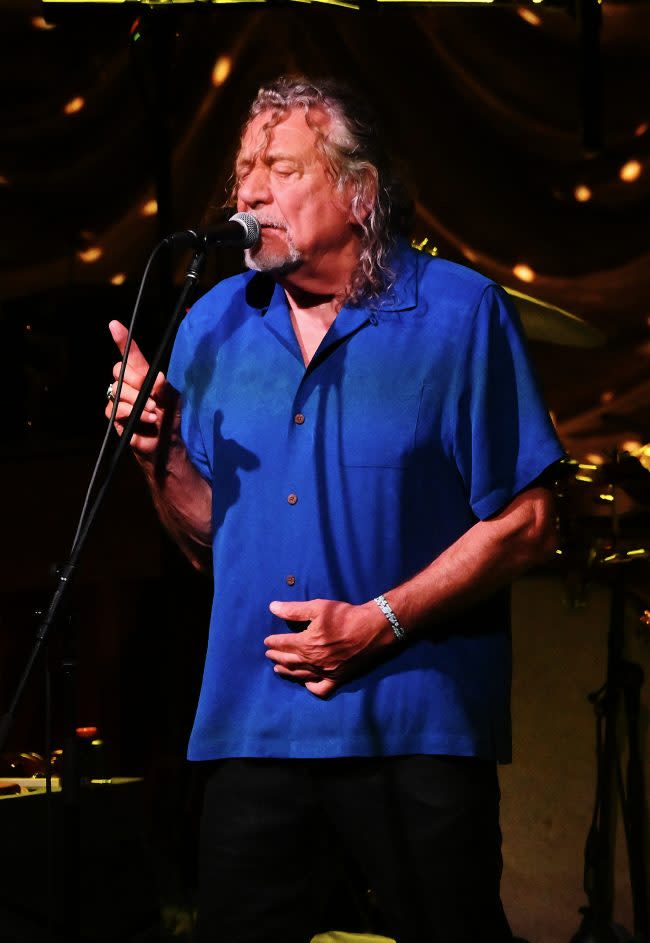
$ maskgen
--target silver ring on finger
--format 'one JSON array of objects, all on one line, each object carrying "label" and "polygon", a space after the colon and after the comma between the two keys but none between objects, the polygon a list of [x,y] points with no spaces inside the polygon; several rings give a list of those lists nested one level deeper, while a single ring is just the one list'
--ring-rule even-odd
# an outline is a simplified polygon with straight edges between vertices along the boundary
[{"label": "silver ring on finger", "polygon": [[115,399],[114,393],[113,390],[113,383],[111,382],[108,386],[106,393],[106,399],[109,401],[114,401]]}]

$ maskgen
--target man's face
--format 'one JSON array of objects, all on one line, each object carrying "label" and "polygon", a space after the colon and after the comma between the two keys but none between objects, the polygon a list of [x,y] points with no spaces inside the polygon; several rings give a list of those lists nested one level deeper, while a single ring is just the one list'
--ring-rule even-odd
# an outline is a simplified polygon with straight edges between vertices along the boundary
[{"label": "man's face", "polygon": [[[271,113],[262,111],[250,124],[243,137],[237,161],[237,209],[255,215],[261,226],[261,238],[257,245],[245,253],[246,264],[253,269],[281,274],[303,269],[312,275],[331,270],[335,273],[337,261],[356,241],[349,201],[337,188],[317,146],[315,133],[306,122],[304,109],[298,108],[287,111],[274,126],[266,129]],[[313,110],[310,119],[327,132],[328,116]]]}]

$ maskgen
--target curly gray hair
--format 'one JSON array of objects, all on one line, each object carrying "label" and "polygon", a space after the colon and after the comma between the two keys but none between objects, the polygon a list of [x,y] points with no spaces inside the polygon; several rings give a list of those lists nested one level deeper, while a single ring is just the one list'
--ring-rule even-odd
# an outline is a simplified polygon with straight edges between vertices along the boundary
[{"label": "curly gray hair", "polygon": [[[307,122],[313,130],[327,165],[341,190],[351,183],[353,192],[352,211],[362,232],[360,260],[348,290],[348,301],[354,303],[375,298],[392,287],[393,277],[389,264],[389,256],[397,235],[409,232],[412,221],[412,203],[396,174],[380,133],[378,122],[368,105],[345,85],[330,79],[312,80],[302,76],[283,76],[261,87],[252,103],[242,129],[242,137],[252,120],[262,112],[270,112],[269,129],[280,120],[284,113],[293,108],[304,108]],[[326,134],[310,120],[310,111],[313,107],[323,109],[332,119]],[[238,183],[235,179],[232,196],[236,196]]]}]

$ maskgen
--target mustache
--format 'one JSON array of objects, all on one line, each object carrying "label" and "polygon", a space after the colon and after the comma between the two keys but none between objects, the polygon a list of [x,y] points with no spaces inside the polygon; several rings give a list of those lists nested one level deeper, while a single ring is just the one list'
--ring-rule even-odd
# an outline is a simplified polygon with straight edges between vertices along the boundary
[{"label": "mustache", "polygon": [[282,221],[261,215],[260,213],[251,213],[256,219],[261,227],[272,228],[286,231],[288,226]]}]

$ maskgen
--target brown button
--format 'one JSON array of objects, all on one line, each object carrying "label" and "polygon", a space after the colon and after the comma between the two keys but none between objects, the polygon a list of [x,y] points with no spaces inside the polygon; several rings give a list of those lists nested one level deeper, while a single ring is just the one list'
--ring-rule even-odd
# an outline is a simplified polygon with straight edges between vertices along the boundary
[{"label": "brown button", "polygon": [[298,499],[297,495],[293,493],[290,493],[287,498],[288,502],[290,505],[294,505],[297,503]]},{"label": "brown button", "polygon": [[303,424],[305,422],[305,418],[304,414],[300,413],[297,413],[294,417],[294,422],[299,425]]},{"label": "brown button", "polygon": [[290,574],[286,576],[286,581],[287,585],[291,586],[295,585],[296,580],[295,576],[294,576]]}]

